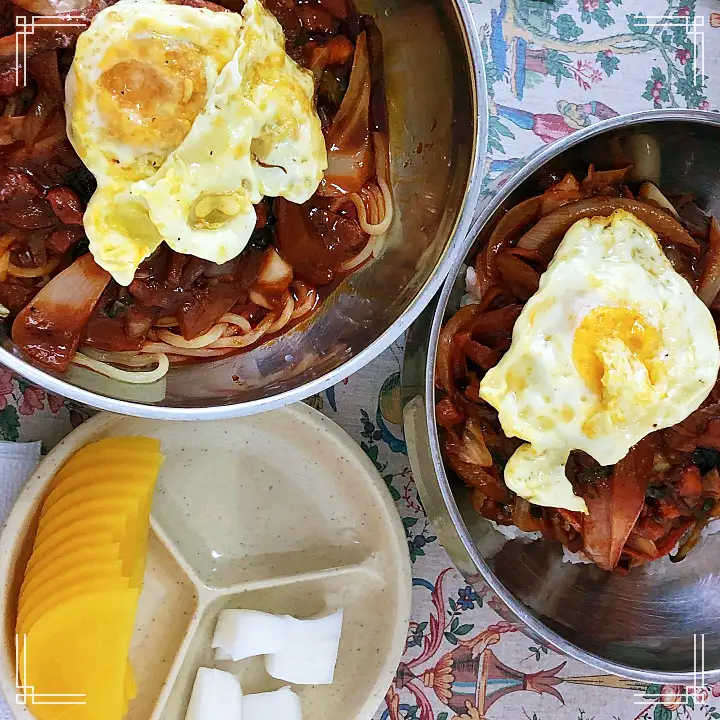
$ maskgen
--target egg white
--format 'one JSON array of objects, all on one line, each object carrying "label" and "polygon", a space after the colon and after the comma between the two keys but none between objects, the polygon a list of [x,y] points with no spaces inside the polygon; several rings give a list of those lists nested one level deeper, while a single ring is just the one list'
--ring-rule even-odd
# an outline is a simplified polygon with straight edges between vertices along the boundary
[{"label": "egg white", "polygon": [[99,14],[79,41],[67,84],[68,135],[82,160],[95,176],[99,187],[87,207],[84,223],[93,256],[122,286],[131,283],[138,265],[164,241],[176,250],[220,263],[236,257],[246,245],[256,224],[254,206],[267,194],[302,204],[313,195],[327,166],[325,143],[314,106],[314,77],[286,55],[284,35],[278,21],[256,0],[248,0],[241,14],[174,5],[161,0],[122,0]]},{"label": "egg white", "polygon": [[[652,229],[629,213],[618,209],[608,218],[581,219],[569,229],[541,281],[538,292],[527,302],[514,327],[511,347],[498,364],[487,372],[480,385],[480,396],[497,409],[504,434],[528,441],[513,454],[505,469],[505,482],[511,490],[532,503],[586,512],[585,501],[574,495],[564,467],[571,450],[584,450],[602,465],[611,465],[622,459],[633,445],[653,431],[675,425],[696,410],[712,389],[720,367],[717,332],[710,312],[666,258]],[[574,358],[579,328],[586,328],[609,307],[610,318],[632,313],[658,345],[650,358],[643,359],[609,326],[600,329],[607,335],[593,339],[597,344],[583,350],[596,357],[602,369],[601,385],[594,386],[582,375]]]},{"label": "egg white", "polygon": [[[121,0],[97,14],[90,26],[78,39],[73,62],[66,83],[67,131],[74,148],[101,186],[115,181],[124,184],[153,175],[173,148],[167,146],[167,139],[189,131],[192,121],[205,105],[219,73],[236,51],[241,23],[240,15],[170,4],[160,0]],[[190,76],[199,80],[190,89],[191,97],[185,99],[186,81]],[[135,103],[125,101],[125,93],[136,92]],[[158,90],[170,96],[163,99]]]},{"label": "egg white", "polygon": [[222,263],[238,255],[247,244],[255,224],[254,206],[264,195],[281,196],[298,204],[307,201],[315,191],[327,166],[327,157],[320,122],[313,105],[314,83],[311,72],[302,69],[285,53],[283,32],[278,22],[257,0],[248,0],[243,9],[239,44],[234,56],[221,73],[205,108],[180,146],[172,152],[155,176],[134,185],[130,192],[147,203],[150,216],[168,245],[177,251]]}]

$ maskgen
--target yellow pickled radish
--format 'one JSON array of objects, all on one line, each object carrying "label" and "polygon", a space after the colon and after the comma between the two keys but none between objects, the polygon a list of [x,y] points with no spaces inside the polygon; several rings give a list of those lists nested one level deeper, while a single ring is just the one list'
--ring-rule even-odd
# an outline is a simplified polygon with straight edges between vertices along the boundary
[{"label": "yellow pickled radish", "polygon": [[136,514],[140,505],[140,498],[130,496],[95,501],[76,507],[69,507],[61,514],[48,523],[40,523],[37,533],[33,549],[35,553],[50,537],[54,543],[60,538],[70,537],[73,533],[67,532],[75,529],[87,531],[100,520],[107,521],[106,527],[114,534],[127,525],[127,517],[129,513]]},{"label": "yellow pickled radish", "polygon": [[79,550],[95,545],[113,544],[117,542],[106,528],[95,533],[80,535],[72,535],[55,544],[45,552],[33,554],[29,561],[25,572],[26,576],[40,570],[46,565],[62,558]]},{"label": "yellow pickled radish", "polygon": [[41,601],[31,609],[26,609],[22,617],[18,616],[17,631],[19,635],[27,634],[38,619],[55,606],[80,595],[82,596],[92,593],[116,592],[131,588],[127,577],[113,577],[111,578],[97,578],[85,582],[78,586],[67,587],[56,590]]},{"label": "yellow pickled radish", "polygon": [[81,449],[65,464],[52,481],[41,511],[33,549],[20,592],[16,630],[21,639],[27,638],[27,676],[24,683],[33,685],[36,693],[57,694],[87,693],[86,705],[52,705],[33,703],[30,708],[37,720],[121,720],[137,691],[128,653],[145,567],[152,495],[162,459],[158,440],[137,437],[108,438]]},{"label": "yellow pickled radish", "polygon": [[[147,492],[147,485],[141,481],[126,482],[122,480],[104,480],[95,482],[91,485],[76,489],[61,497],[55,498],[53,504],[47,507],[39,519],[39,532],[47,525],[51,525],[55,519],[69,508],[75,508],[86,502],[109,499],[130,498],[143,499]],[[60,486],[53,494],[62,490],[64,486]]]},{"label": "yellow pickled radish", "polygon": [[48,493],[52,492],[58,484],[68,476],[90,468],[96,468],[104,471],[107,466],[126,463],[130,461],[151,466],[155,463],[159,449],[159,443],[156,439],[137,437],[120,437],[103,439],[83,448],[67,461],[54,477],[49,486]]},{"label": "yellow pickled radish", "polygon": [[137,696],[137,686],[132,666],[128,660],[124,685],[124,693],[127,700],[129,701],[133,699]]},{"label": "yellow pickled radish", "polygon": [[76,718],[86,720],[109,720],[122,718],[126,701],[127,654],[132,634],[139,590],[128,588],[122,591],[94,593],[72,598],[48,610],[34,625],[27,635],[25,658],[27,672],[22,674],[23,683],[34,687],[36,693],[59,695],[85,694],[85,705],[72,705],[72,711],[59,714],[58,706],[30,703],[30,709],[38,720],[54,720],[59,717]]},{"label": "yellow pickled radish", "polygon": [[[140,494],[116,491],[118,496],[113,499],[104,499],[90,500],[75,507],[71,505],[53,517],[51,522],[45,526],[41,520],[36,541],[36,551],[40,554],[44,545],[57,542],[57,536],[65,533],[68,526],[85,532],[89,529],[87,523],[96,528],[101,516],[115,539],[128,547],[121,550],[125,563],[125,568],[129,574],[137,561],[136,553],[138,548],[142,549],[142,538],[147,536],[147,527],[151,495],[146,491]],[[79,520],[72,522],[71,517],[77,517],[87,513],[91,516],[89,520]],[[95,515],[94,511],[105,510],[103,515]],[[59,502],[65,504],[71,495]],[[50,509],[51,514],[57,505]]]},{"label": "yellow pickled radish", "polygon": [[147,485],[143,479],[138,480],[131,469],[119,469],[110,477],[95,470],[86,470],[71,476],[48,495],[45,500],[42,507],[40,521],[51,518],[57,504],[61,510],[69,504],[76,504],[105,497],[112,496],[118,491],[126,492],[131,491],[141,494],[147,492]]},{"label": "yellow pickled radish", "polygon": [[49,486],[48,491],[52,491],[68,471],[74,472],[85,467],[108,463],[123,462],[137,458],[153,463],[159,451],[159,443],[156,439],[137,436],[127,436],[123,437],[106,438],[96,441],[82,448],[69,458],[56,474]]},{"label": "yellow pickled radish", "polygon": [[121,548],[118,542],[107,542],[96,546],[83,546],[72,552],[68,552],[53,562],[46,563],[42,562],[37,564],[33,570],[27,570],[20,591],[20,597],[31,594],[35,589],[41,586],[46,582],[69,571],[80,569],[86,565],[101,562],[110,562],[121,559]]},{"label": "yellow pickled radish", "polygon": [[51,596],[56,592],[66,589],[80,590],[92,583],[104,579],[112,580],[119,577],[125,579],[122,572],[122,563],[120,559],[97,562],[81,567],[73,568],[54,577],[39,586],[32,588],[30,592],[20,594],[18,605],[18,619],[22,621],[35,608],[47,598]]}]

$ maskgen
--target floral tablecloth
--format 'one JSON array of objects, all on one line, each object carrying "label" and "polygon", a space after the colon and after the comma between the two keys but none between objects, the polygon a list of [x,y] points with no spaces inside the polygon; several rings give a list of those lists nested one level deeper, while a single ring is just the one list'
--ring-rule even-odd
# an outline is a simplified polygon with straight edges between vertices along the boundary
[{"label": "floral tablecloth", "polygon": [[[413,610],[404,659],[374,720],[684,720],[688,718],[720,719],[720,684],[706,688],[693,701],[678,688],[647,685],[600,673],[533,641],[497,615],[490,600],[467,587],[438,542],[422,510],[411,475],[401,426],[400,377],[403,349],[399,342],[362,371],[308,401],[346,429],[361,445],[387,482],[403,521],[413,566]],[[472,6],[485,55],[488,80],[490,118],[487,169],[491,178],[542,143],[551,142],[601,119],[641,109],[676,107],[720,110],[720,56],[720,3],[707,0],[482,0]],[[9,440],[42,440],[47,450],[88,416],[91,410],[44,392],[0,368],[0,437]],[[661,702],[642,696],[663,694]]]}]

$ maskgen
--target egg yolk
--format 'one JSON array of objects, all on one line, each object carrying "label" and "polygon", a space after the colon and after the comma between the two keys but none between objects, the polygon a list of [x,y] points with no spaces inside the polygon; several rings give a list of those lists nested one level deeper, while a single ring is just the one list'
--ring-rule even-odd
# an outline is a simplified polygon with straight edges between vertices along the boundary
[{"label": "egg yolk", "polygon": [[156,35],[142,40],[133,39],[131,47],[122,42],[110,48],[103,61],[104,70],[99,81],[98,105],[109,133],[122,142],[135,147],[151,146],[157,150],[172,150],[180,144],[189,131],[193,121],[206,104],[207,86],[202,52],[192,44],[180,44],[171,39]]},{"label": "egg yolk", "polygon": [[652,377],[652,361],[657,355],[661,346],[661,339],[659,331],[647,322],[643,316],[629,308],[600,306],[588,313],[575,331],[573,343],[573,361],[578,372],[589,389],[602,397],[603,393],[602,379],[606,369],[599,351],[601,341],[610,339],[621,341],[628,349],[632,357],[645,365],[648,370],[648,375]]}]

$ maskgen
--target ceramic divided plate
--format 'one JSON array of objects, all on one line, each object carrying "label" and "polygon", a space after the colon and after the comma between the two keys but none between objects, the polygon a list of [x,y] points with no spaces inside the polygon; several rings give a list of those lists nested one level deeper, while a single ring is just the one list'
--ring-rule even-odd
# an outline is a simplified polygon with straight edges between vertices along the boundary
[{"label": "ceramic divided plate", "polygon": [[139,419],[100,413],[72,433],[45,458],[24,489],[0,538],[0,575],[3,615],[6,621],[0,668],[0,684],[17,720],[31,720],[29,709],[16,703],[14,624],[19,587],[32,544],[40,504],[52,476],[81,447],[100,438],[123,435],[144,435],[159,438],[164,459],[154,498],[146,573],[137,615],[131,657],[139,689],[127,716],[131,720],[183,720],[198,666],[216,667],[236,674],[246,694],[274,690],[286,684],[266,676],[261,657],[238,662],[215,662],[210,646],[217,615],[225,608],[253,609],[304,617],[344,607],[344,620],[335,679],[329,686],[296,686],[306,718],[370,719],[379,706],[401,658],[408,626],[411,584],[409,560],[403,529],[382,479],[356,444],[335,424],[305,405],[300,404],[260,415],[207,423],[182,423]]}]

